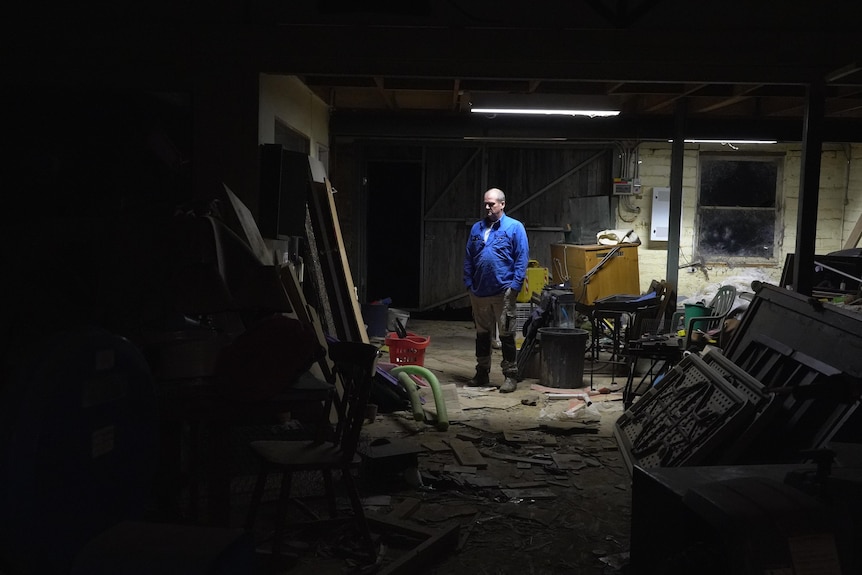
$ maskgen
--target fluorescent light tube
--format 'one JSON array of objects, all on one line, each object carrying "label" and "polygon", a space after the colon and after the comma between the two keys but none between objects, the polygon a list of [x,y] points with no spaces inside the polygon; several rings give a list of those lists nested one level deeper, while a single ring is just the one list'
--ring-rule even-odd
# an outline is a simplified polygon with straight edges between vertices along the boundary
[{"label": "fluorescent light tube", "polygon": [[[727,144],[776,144],[777,140],[745,140],[723,139],[685,139],[684,143],[704,143]],[[668,142],[674,142],[671,138]]]},{"label": "fluorescent light tube", "polygon": [[487,114],[510,114],[533,115],[557,115],[576,116],[599,117],[610,117],[619,115],[619,110],[560,109],[543,109],[521,108],[471,108],[471,112]]}]

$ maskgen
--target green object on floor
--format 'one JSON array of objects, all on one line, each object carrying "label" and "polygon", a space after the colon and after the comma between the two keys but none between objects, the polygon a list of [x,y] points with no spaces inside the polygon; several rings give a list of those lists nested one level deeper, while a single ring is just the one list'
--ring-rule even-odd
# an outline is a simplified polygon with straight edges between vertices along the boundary
[{"label": "green object on floor", "polygon": [[[417,406],[413,399],[415,392],[415,386],[411,380],[408,385],[402,377],[404,374],[409,381],[409,375],[416,375],[426,380],[431,388],[434,396],[437,413],[437,422],[436,426],[440,431],[444,431],[448,429],[449,424],[445,401],[443,397],[439,382],[434,374],[429,370],[421,366],[413,365],[405,365],[393,368],[390,373],[398,378],[404,385],[411,397],[415,418],[417,411]],[[418,394],[416,394],[416,400],[418,403]],[[421,410],[421,404],[418,409]],[[424,411],[422,418],[424,420]]]}]

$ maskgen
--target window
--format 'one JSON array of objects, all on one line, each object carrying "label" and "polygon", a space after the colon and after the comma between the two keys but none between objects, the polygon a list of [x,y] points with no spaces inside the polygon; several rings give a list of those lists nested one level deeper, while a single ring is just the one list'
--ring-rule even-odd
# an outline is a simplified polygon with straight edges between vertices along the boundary
[{"label": "window", "polygon": [[741,263],[747,259],[755,259],[759,262],[775,259],[778,226],[777,191],[782,165],[782,158],[773,156],[730,157],[704,154],[699,157],[699,173],[698,217],[696,223],[697,253],[708,262],[720,262],[733,261]]}]

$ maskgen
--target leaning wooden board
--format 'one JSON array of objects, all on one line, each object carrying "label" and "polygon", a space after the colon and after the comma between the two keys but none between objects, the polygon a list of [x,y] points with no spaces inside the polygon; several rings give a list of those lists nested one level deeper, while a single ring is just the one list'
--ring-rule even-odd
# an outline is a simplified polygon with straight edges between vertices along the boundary
[{"label": "leaning wooden board", "polygon": [[336,329],[336,336],[343,341],[354,341],[369,342],[365,328],[350,269],[347,260],[330,183],[326,179],[324,183],[310,181],[309,200],[312,226],[318,246],[318,256],[322,267],[326,291],[329,299],[332,314]]},{"label": "leaning wooden board", "polygon": [[[313,308],[307,303],[292,263],[288,262],[281,267],[280,276],[297,319],[310,325],[314,328],[318,342],[323,348],[328,350],[328,346],[324,331],[318,316]],[[311,368],[313,374],[327,381],[332,381],[332,363],[327,354]]]}]

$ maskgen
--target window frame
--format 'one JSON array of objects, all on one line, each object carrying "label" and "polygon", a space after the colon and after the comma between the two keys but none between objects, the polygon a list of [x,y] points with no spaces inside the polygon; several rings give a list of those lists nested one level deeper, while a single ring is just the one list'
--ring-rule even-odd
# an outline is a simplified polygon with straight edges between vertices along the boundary
[{"label": "window frame", "polygon": [[[693,245],[695,253],[707,264],[726,264],[736,266],[752,266],[777,265],[780,260],[780,250],[784,233],[783,224],[783,212],[781,205],[784,166],[786,157],[784,153],[756,153],[730,154],[718,152],[701,152],[698,157],[696,200],[696,215],[694,223]],[[761,162],[774,164],[776,168],[774,198],[774,205],[770,208],[751,206],[726,206],[704,205],[702,194],[704,160],[730,162]],[[738,256],[717,252],[713,249],[705,250],[701,238],[701,231],[706,213],[729,209],[755,212],[772,211],[774,215],[773,224],[772,257],[759,257],[750,255]]]}]

